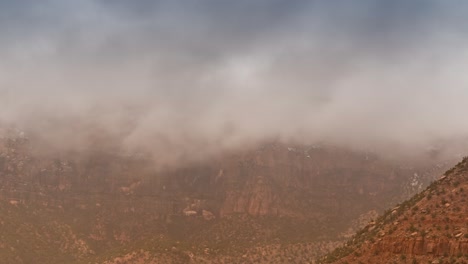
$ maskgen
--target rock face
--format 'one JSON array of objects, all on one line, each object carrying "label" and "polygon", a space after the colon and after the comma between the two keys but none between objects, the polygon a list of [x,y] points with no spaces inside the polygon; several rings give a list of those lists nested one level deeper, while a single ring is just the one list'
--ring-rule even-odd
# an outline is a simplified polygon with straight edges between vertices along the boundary
[{"label": "rock face", "polygon": [[442,263],[465,263],[468,258],[468,157],[461,162],[432,184],[424,191],[386,213],[375,222],[371,223],[348,242],[346,246],[337,250],[325,258],[322,262],[345,263],[377,263],[393,263],[397,258],[401,262],[412,261],[416,263],[426,263],[430,260],[436,260]]},{"label": "rock face", "polygon": [[418,238],[398,239],[387,239],[379,241],[373,246],[374,252],[389,252],[393,254],[414,255],[418,255],[445,256],[453,256],[464,255],[468,253],[468,240],[451,240],[448,238],[430,238],[416,237]]},{"label": "rock face", "polygon": [[223,205],[220,209],[220,215],[224,216],[235,213],[246,213],[256,216],[270,215],[275,216],[317,216],[331,213],[338,217],[353,219],[358,216],[352,212],[363,213],[373,209],[383,209],[385,205],[390,204],[389,198],[393,196],[395,203],[403,194],[404,186],[415,170],[422,174],[426,175],[426,179],[431,178],[432,168],[407,168],[378,159],[336,148],[308,148],[300,147],[290,148],[280,145],[270,145],[256,151],[239,156],[234,164],[224,161],[220,163],[223,168],[222,176],[217,179],[224,182],[222,186],[226,189]]},{"label": "rock face", "polygon": [[278,197],[273,192],[271,186],[265,183],[261,176],[253,179],[245,184],[245,189],[241,191],[231,191],[226,194],[226,197],[220,212],[220,216],[224,216],[235,213],[247,213],[254,216],[278,215],[278,209],[274,207],[277,205],[278,201],[277,202]]}]

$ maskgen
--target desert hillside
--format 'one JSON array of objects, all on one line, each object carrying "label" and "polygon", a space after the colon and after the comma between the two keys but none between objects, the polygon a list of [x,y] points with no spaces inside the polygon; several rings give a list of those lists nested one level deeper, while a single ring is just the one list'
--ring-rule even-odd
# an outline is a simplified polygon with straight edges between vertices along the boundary
[{"label": "desert hillside", "polygon": [[441,178],[434,182],[421,193],[389,210],[382,216],[370,223],[342,247],[340,247],[323,259],[323,263],[468,263],[468,158],[464,158],[460,163],[445,173]]}]

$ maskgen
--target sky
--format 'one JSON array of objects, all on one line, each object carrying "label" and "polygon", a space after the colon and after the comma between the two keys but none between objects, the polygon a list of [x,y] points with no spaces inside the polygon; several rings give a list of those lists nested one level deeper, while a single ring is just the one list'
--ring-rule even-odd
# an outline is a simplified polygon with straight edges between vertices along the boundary
[{"label": "sky", "polygon": [[323,142],[355,148],[386,152],[398,149],[402,151],[424,151],[436,143],[465,138],[468,132],[468,122],[464,115],[468,112],[468,2],[460,0],[446,1],[426,0],[290,1],[282,0],[234,1],[212,0],[189,1],[57,0],[0,1],[0,122],[17,126],[41,138],[48,148],[85,149],[106,141],[124,151],[149,151],[162,160],[177,160],[216,155],[224,151],[247,147],[270,140],[299,144],[312,144]]}]

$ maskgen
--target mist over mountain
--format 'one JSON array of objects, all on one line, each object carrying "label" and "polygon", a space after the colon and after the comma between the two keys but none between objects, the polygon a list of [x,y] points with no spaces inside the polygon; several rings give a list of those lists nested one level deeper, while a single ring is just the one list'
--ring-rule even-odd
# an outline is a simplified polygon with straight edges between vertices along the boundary
[{"label": "mist over mountain", "polygon": [[162,162],[197,159],[271,140],[301,144],[328,143],[384,153],[420,154],[435,146],[464,139],[468,131],[468,125],[463,116],[468,110],[468,96],[466,71],[468,59],[466,3],[459,1],[336,1],[209,1],[192,2],[172,1],[51,1],[7,1],[0,4],[0,117],[2,123],[19,127],[42,139],[47,148],[80,150],[90,147],[102,146],[126,152],[147,152],[159,157]]},{"label": "mist over mountain", "polygon": [[[137,1],[107,0],[0,1],[0,259],[6,263],[311,263],[322,260],[383,262],[386,256],[391,263],[438,259],[463,262],[468,249],[466,218],[467,157],[468,141],[468,88],[468,2],[428,0],[368,0],[346,1],[303,0],[260,0],[216,1],[145,0]],[[440,176],[461,159],[461,163]]]}]

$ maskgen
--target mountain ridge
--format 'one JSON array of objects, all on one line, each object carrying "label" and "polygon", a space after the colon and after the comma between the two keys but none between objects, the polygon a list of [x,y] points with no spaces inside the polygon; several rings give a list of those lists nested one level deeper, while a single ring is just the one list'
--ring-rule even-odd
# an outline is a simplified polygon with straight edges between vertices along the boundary
[{"label": "mountain ridge", "polygon": [[[5,224],[0,231],[9,234],[13,231],[21,235],[19,240],[11,236],[3,237],[6,251],[0,251],[0,257],[14,263],[31,263],[31,259],[40,259],[47,263],[89,263],[111,261],[131,254],[135,258],[146,256],[147,262],[152,258],[187,262],[188,258],[195,263],[228,261],[244,263],[255,262],[308,262],[341,244],[345,238],[356,231],[366,219],[417,190],[442,168],[437,166],[412,167],[390,162],[369,153],[362,153],[331,146],[290,146],[282,144],[266,144],[256,149],[230,153],[205,163],[183,164],[176,169],[154,170],[149,159],[139,156],[126,156],[100,150],[78,153],[54,155],[47,154],[37,155],[38,151],[26,136],[20,133],[14,137],[0,138],[0,206],[6,215],[0,218]],[[50,223],[61,227],[56,229]]]},{"label": "mountain ridge", "polygon": [[467,263],[468,255],[468,157],[464,157],[462,161],[448,171],[439,179],[431,184],[423,191],[404,202],[389,210],[375,221],[370,222],[365,228],[361,230],[343,246],[336,249],[331,253],[321,259],[320,263],[377,263],[423,263]]}]

